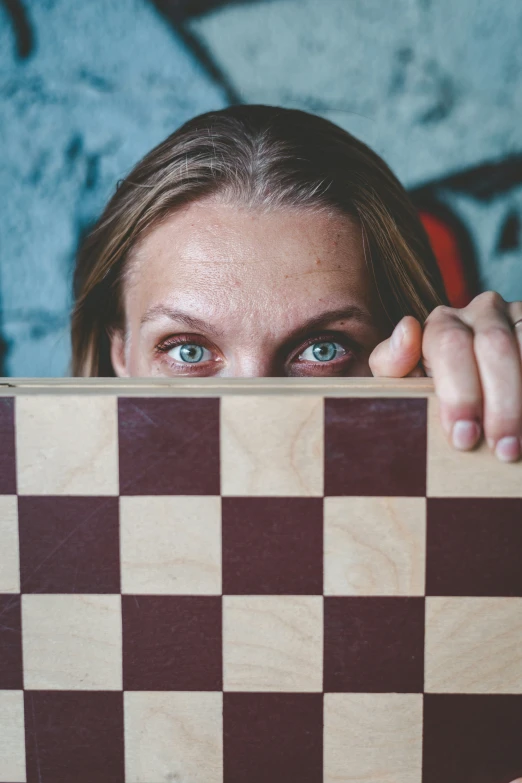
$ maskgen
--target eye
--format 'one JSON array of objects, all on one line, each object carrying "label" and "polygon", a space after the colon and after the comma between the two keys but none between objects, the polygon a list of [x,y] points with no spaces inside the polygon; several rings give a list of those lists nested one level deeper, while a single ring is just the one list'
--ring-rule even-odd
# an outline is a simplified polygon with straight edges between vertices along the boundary
[{"label": "eye", "polygon": [[167,352],[166,350],[167,355],[181,363],[186,363],[195,364],[210,360],[212,357],[211,351],[196,343],[184,343],[173,346]]},{"label": "eye", "polygon": [[299,359],[303,361],[316,362],[330,362],[343,356],[347,353],[346,349],[339,343],[331,340],[327,341],[319,341],[308,346],[302,354],[300,354]]}]

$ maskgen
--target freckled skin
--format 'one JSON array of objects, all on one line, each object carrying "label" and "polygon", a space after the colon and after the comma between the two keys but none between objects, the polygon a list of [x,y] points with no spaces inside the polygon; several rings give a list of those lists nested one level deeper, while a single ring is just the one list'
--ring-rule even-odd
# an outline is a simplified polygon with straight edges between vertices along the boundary
[{"label": "freckled skin", "polygon": [[[118,375],[136,377],[194,375],[198,376],[247,377],[298,375],[342,376],[371,376],[367,359],[375,346],[392,333],[392,328],[382,309],[365,260],[360,228],[351,218],[342,215],[330,216],[311,210],[278,209],[268,213],[220,203],[213,199],[204,199],[177,211],[148,232],[131,252],[128,280],[124,289],[126,333],[113,335],[111,359]],[[368,314],[368,322],[342,317],[292,341],[294,333],[310,319],[330,310],[340,310],[355,304]],[[191,344],[201,345],[214,359],[191,364],[181,361],[179,349],[162,354],[157,347],[181,336],[189,336]],[[328,336],[315,342],[324,344],[326,338],[350,354],[350,360],[318,361],[307,348],[312,338],[326,332]],[[160,307],[181,310],[212,325],[217,333],[174,321],[163,313],[141,325],[145,312]],[[306,350],[306,362],[298,359]]]},{"label": "freckled skin", "polygon": [[[435,308],[422,325],[414,316],[406,316],[396,325],[397,344],[389,339],[394,327],[383,312],[365,254],[360,227],[350,217],[302,210],[280,209],[267,213],[205,199],[177,211],[150,230],[133,249],[123,294],[125,329],[111,336],[111,358],[116,375],[139,377],[240,377],[319,376],[432,377],[439,402],[441,424],[455,447],[464,450],[474,448],[483,431],[489,445],[503,461],[517,461],[520,450],[522,380],[518,337],[513,326],[522,319],[522,302],[507,302],[493,291],[483,292],[464,308]],[[446,350],[456,333],[456,324],[467,341],[461,350]],[[509,335],[500,352],[489,338],[491,330]],[[453,440],[460,421],[468,433]],[[359,319],[353,317],[358,307]]]}]

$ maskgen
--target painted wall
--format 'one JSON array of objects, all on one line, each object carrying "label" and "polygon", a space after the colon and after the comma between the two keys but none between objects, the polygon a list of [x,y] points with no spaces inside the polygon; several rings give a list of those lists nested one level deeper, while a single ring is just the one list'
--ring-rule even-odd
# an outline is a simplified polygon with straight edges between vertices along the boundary
[{"label": "painted wall", "polygon": [[22,376],[53,376],[67,373],[69,358],[68,331],[73,259],[79,240],[98,215],[117,182],[145,152],[194,114],[239,102],[277,104],[323,114],[362,139],[384,157],[415,198],[433,242],[453,303],[461,306],[482,289],[497,289],[507,300],[522,299],[522,46],[522,2],[516,0],[327,0],[65,0],[0,0],[0,299],[1,373]]}]

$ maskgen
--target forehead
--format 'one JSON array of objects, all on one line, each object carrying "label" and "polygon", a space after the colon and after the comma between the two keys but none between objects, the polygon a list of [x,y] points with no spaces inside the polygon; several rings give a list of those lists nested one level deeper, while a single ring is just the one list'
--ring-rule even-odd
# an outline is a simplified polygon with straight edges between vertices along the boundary
[{"label": "forehead", "polygon": [[183,295],[185,304],[211,303],[216,314],[252,307],[280,304],[293,309],[306,309],[311,297],[318,301],[341,302],[348,295],[371,308],[374,294],[364,252],[360,226],[348,216],[308,209],[302,210],[286,208],[263,211],[203,199],[174,212],[153,228],[138,244],[132,253],[127,290],[140,310]]}]

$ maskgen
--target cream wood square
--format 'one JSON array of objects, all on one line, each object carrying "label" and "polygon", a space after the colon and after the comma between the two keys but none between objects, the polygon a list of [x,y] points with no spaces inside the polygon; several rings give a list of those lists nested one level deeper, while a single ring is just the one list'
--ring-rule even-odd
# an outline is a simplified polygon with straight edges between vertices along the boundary
[{"label": "cream wood square", "polygon": [[0,593],[20,593],[20,586],[19,543],[17,497],[6,495],[0,497]]},{"label": "cream wood square", "polygon": [[24,684],[26,689],[57,690],[120,690],[122,686],[122,644],[121,595],[22,595],[22,622],[24,646]]},{"label": "cream wood square", "polygon": [[223,495],[238,496],[319,496],[323,495],[324,455],[324,405],[322,397],[310,396],[234,396],[224,396],[221,400],[221,483]]},{"label": "cream wood square", "polygon": [[462,597],[427,597],[426,602],[425,684],[425,691],[435,693],[449,693],[453,692],[485,694],[522,694],[522,598]]},{"label": "cream wood square", "polygon": [[427,496],[432,497],[509,497],[522,498],[522,459],[514,463],[503,463],[498,460],[483,439],[479,447],[469,452],[457,451],[448,441],[439,420],[439,405],[437,397],[431,396],[428,399],[428,443],[427,466]]},{"label": "cream wood square", "polygon": [[422,694],[372,693],[338,694],[327,693],[324,697],[324,783],[378,783],[422,783],[422,729],[423,711]]},{"label": "cream wood square", "polygon": [[425,595],[426,498],[402,497],[326,497],[324,503],[324,591],[326,595],[384,596]]},{"label": "cream wood square", "polygon": [[148,497],[120,497],[121,568],[123,593],[176,594],[221,594],[221,500],[219,496],[152,496]]},{"label": "cream wood square", "polygon": [[0,780],[12,783],[24,783],[26,779],[25,750],[24,712],[24,701],[23,692],[14,690],[6,691],[0,690]]},{"label": "cream wood square", "polygon": [[150,783],[154,781],[185,781],[192,783],[222,783],[223,745],[222,693],[206,692],[124,692],[125,755],[126,783]]},{"label": "cream wood square", "polygon": [[37,395],[16,397],[16,435],[18,492],[22,495],[117,495],[119,490],[117,419],[117,396],[61,395]]},{"label": "cream wood square", "polygon": [[225,691],[256,691],[317,692],[322,690],[323,622],[323,600],[321,596],[223,596],[223,659]]}]

